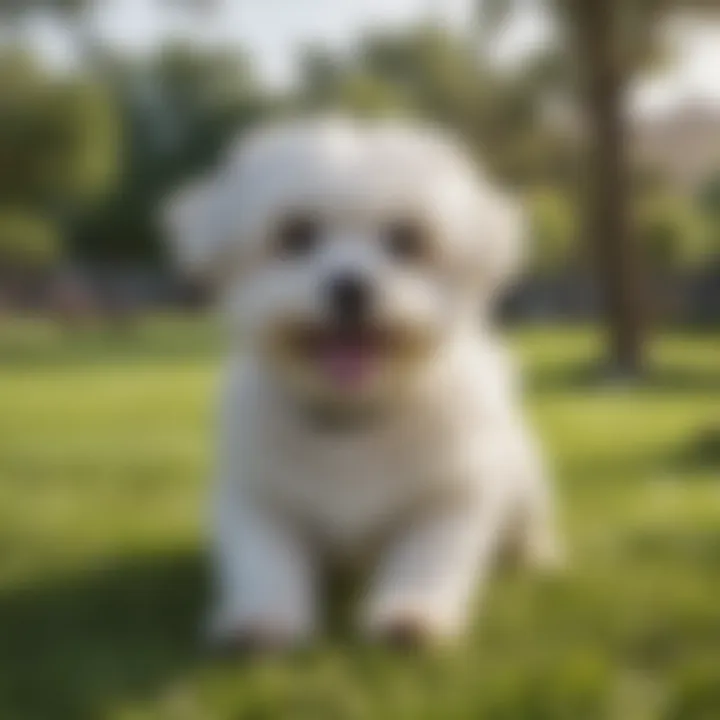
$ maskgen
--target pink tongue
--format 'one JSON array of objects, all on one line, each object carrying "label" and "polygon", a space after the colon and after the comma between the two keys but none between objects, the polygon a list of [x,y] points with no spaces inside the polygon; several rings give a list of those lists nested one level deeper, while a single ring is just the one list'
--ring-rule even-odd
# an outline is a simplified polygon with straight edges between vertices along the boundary
[{"label": "pink tongue", "polygon": [[323,351],[321,355],[321,362],[325,372],[334,383],[347,387],[360,385],[369,373],[371,362],[367,349],[358,343],[331,343]]}]

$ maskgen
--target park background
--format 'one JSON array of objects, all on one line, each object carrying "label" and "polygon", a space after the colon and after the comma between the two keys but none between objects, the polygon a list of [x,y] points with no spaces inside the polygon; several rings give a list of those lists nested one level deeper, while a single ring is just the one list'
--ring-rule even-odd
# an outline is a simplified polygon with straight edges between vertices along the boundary
[{"label": "park background", "polygon": [[[720,3],[676,0],[503,0],[430,2],[418,0],[0,0],[0,718],[353,718],[376,717],[699,719],[720,717],[720,249]],[[211,168],[231,140],[269,118],[330,109],[366,116],[410,117],[440,123],[459,135],[489,173],[524,200],[530,221],[527,271],[505,299],[500,317],[525,369],[528,404],[556,473],[572,561],[566,577],[549,581],[503,571],[489,593],[471,636],[452,654],[403,658],[358,645],[342,624],[306,656],[246,666],[216,666],[203,656],[197,633],[207,588],[200,521],[211,457],[213,387],[223,343],[206,310],[209,292],[176,276],[167,260],[158,208],[171,190]]]}]

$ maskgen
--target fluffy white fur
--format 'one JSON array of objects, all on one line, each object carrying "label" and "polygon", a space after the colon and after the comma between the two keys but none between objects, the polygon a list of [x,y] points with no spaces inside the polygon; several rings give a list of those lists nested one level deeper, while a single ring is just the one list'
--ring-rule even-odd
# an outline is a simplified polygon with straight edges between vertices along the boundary
[{"label": "fluffy white fur", "polygon": [[[550,492],[520,409],[510,362],[491,330],[487,312],[497,292],[517,268],[523,231],[520,214],[450,141],[436,131],[396,124],[327,119],[275,125],[242,140],[219,170],[176,198],[169,214],[177,255],[186,269],[214,280],[234,338],[222,395],[221,434],[212,522],[219,595],[211,617],[212,632],[219,640],[270,633],[288,642],[305,640],[319,629],[322,618],[319,577],[328,562],[371,561],[357,616],[361,632],[379,637],[412,626],[431,638],[450,638],[464,628],[471,602],[503,544],[511,539],[532,562],[547,564],[558,559]],[[373,378],[349,387],[338,385],[314,360],[281,341],[295,327],[328,325],[331,311],[325,290],[329,280],[345,272],[362,276],[374,292],[372,322],[414,342],[406,357],[376,357]],[[275,235],[281,218],[300,209],[322,219],[322,240],[305,257],[289,259],[278,254]],[[406,263],[390,256],[381,239],[384,224],[397,217],[413,218],[427,229],[425,258]],[[349,424],[333,428],[334,411]],[[328,410],[329,426],[316,419]]]}]

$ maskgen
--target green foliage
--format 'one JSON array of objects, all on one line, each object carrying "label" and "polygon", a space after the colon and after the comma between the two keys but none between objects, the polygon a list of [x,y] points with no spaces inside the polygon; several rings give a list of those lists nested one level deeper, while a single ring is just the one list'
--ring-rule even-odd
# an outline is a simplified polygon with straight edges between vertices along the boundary
[{"label": "green foliage", "polygon": [[573,249],[577,245],[579,228],[576,209],[565,194],[555,190],[546,188],[538,190],[531,194],[528,200],[532,238],[531,255],[533,268],[539,273],[550,273],[566,268],[573,256]]},{"label": "green foliage", "polygon": [[658,193],[640,201],[637,210],[637,222],[641,240],[654,267],[667,270],[701,266],[708,259],[710,250],[709,235],[710,229],[707,218],[691,200],[677,194],[667,193]]},{"label": "green foliage", "polygon": [[0,60],[0,202],[32,205],[48,210],[71,211],[107,191],[113,180],[117,157],[117,124],[107,97],[100,88],[76,79],[58,79],[44,70],[28,55],[9,51]]},{"label": "green foliage", "polygon": [[0,58],[0,259],[4,264],[37,266],[54,260],[61,250],[60,232],[72,217],[102,197],[112,186],[117,171],[118,130],[116,119],[106,93],[97,86],[76,78],[58,78],[42,68],[34,58],[21,52],[6,49]]},{"label": "green foliage", "polygon": [[412,115],[457,125],[462,118],[468,121],[484,92],[478,64],[469,46],[447,32],[431,26],[419,26],[404,33],[376,33],[365,36],[354,55],[348,59],[337,58],[316,48],[308,51],[303,62],[300,95],[316,107],[350,109],[358,98],[364,106],[368,99],[376,112],[384,110],[395,113],[400,105]]},{"label": "green foliage", "polygon": [[31,269],[45,266],[56,260],[60,252],[60,244],[56,226],[47,220],[19,209],[9,208],[0,208],[0,267],[24,268]]},{"label": "green foliage", "polygon": [[535,58],[516,73],[501,72],[478,53],[476,47],[467,37],[435,26],[419,25],[400,32],[372,32],[363,37],[355,52],[346,57],[316,48],[307,49],[302,60],[297,100],[299,107],[314,109],[337,109],[374,115],[402,115],[440,124],[461,137],[471,152],[496,175],[506,180],[525,183],[540,179],[545,182],[566,179],[568,175],[568,157],[575,151],[565,137],[545,119],[542,109],[543,94],[554,82],[561,66],[547,55]]},{"label": "green foliage", "polygon": [[347,77],[337,92],[337,102],[338,106],[354,115],[372,117],[376,117],[413,114],[409,109],[407,99],[391,84],[377,76],[359,73]]},{"label": "green foliage", "polygon": [[116,192],[80,225],[74,237],[74,251],[83,257],[100,260],[157,262],[161,247],[160,232],[157,226],[157,207],[168,193],[215,162],[228,142],[267,111],[269,103],[256,86],[249,64],[242,54],[219,51],[199,51],[183,44],[173,44],[162,48],[139,66],[117,61],[109,78],[123,130],[121,178]]},{"label": "green foliage", "polygon": [[720,217],[720,170],[715,175],[711,176],[703,185],[698,195],[698,200],[705,211],[709,214]]},{"label": "green foliage", "polygon": [[711,252],[720,254],[720,172],[717,175],[709,179],[699,193],[698,202],[702,210],[708,219],[709,227],[709,243]]}]

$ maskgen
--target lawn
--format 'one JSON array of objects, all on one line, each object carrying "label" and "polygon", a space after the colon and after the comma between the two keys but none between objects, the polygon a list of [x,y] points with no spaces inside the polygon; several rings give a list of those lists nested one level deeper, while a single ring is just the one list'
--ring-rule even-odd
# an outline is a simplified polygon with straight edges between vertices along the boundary
[{"label": "lawn", "polygon": [[242,665],[211,662],[201,651],[197,631],[207,589],[200,531],[212,435],[212,389],[218,363],[218,344],[210,327],[193,320],[153,319],[119,336],[92,330],[69,335],[42,323],[16,322],[0,328],[0,716],[3,720],[166,719],[304,718],[311,720],[355,718],[463,718],[575,720],[720,719],[720,334],[666,334],[654,343],[654,377],[640,389],[602,388],[589,382],[585,370],[600,351],[600,337],[588,329],[532,329],[512,337],[527,368],[528,403],[555,467],[572,564],[564,577],[544,580],[508,570],[499,573],[464,645],[451,652],[406,656],[363,646],[341,627],[317,647],[295,657]]}]

